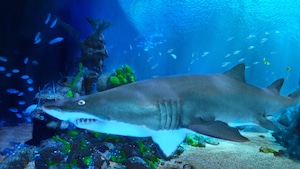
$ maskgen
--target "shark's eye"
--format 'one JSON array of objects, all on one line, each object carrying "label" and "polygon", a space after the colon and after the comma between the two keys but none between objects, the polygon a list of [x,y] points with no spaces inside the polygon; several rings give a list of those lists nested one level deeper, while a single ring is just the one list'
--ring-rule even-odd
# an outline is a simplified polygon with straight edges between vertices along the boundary
[{"label": "shark's eye", "polygon": [[79,104],[77,105],[81,105],[79,106],[85,105],[85,101],[84,100],[79,100],[77,103]]}]

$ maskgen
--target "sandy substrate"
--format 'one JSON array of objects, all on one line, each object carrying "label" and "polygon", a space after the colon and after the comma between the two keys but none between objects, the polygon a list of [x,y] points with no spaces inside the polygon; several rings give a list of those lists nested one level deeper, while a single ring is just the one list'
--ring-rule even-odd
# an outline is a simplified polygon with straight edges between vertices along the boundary
[{"label": "sandy substrate", "polygon": [[[185,150],[186,149],[182,155],[176,159],[172,159],[171,162],[174,163],[177,161],[182,162],[182,167],[185,163],[197,169],[267,169],[265,168],[274,169],[300,169],[300,163],[292,160],[286,157],[276,157],[271,153],[265,153],[259,152],[260,147],[272,148],[277,151],[281,149],[284,150],[284,148],[274,142],[275,139],[272,137],[270,133],[261,133],[243,132],[242,134],[250,139],[250,142],[245,142],[239,143],[221,140],[220,139],[220,144],[216,146],[212,145],[208,145],[204,148],[197,147],[193,147],[186,145],[184,145]],[[263,138],[259,137],[259,135],[266,136]]]}]

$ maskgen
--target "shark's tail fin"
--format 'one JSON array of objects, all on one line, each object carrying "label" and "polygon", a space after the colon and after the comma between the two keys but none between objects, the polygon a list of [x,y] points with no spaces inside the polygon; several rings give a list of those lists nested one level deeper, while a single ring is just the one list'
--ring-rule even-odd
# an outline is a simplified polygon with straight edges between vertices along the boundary
[{"label": "shark's tail fin", "polygon": [[300,88],[298,89],[294,92],[289,94],[288,97],[292,98],[293,99],[297,100],[298,103],[300,103]]}]

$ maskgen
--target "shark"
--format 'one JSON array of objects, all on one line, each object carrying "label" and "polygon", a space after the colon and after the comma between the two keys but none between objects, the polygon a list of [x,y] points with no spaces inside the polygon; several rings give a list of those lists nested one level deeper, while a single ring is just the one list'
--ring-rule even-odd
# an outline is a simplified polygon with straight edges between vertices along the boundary
[{"label": "shark", "polygon": [[278,79],[266,88],[260,88],[245,82],[245,64],[242,63],[235,66],[226,72],[215,74],[190,74],[164,77],[140,81],[113,88],[108,90],[88,95],[75,98],[45,103],[42,107],[43,111],[52,116],[61,120],[69,121],[79,128],[105,133],[133,137],[151,137],[155,143],[159,146],[166,156],[170,156],[189,133],[198,133],[214,137],[237,142],[244,142],[250,140],[241,135],[237,127],[247,124],[254,124],[273,131],[279,130],[278,126],[269,117],[275,116],[288,107],[296,106],[300,101],[300,90],[297,90],[286,96],[280,96],[280,91],[285,79]]}]

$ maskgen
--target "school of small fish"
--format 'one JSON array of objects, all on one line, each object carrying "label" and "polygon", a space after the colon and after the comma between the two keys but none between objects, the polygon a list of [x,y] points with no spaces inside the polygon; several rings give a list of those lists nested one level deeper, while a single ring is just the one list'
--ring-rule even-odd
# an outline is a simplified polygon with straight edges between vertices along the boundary
[{"label": "school of small fish", "polygon": [[[23,82],[24,80],[24,85],[22,86],[27,86],[27,91],[30,92],[35,92],[35,88],[32,86],[34,82],[34,80],[27,74],[23,74],[21,70],[17,68],[6,68],[6,65],[11,65],[8,58],[3,56],[0,56],[0,65],[0,72],[1,72],[0,76],[4,81],[3,77],[10,78],[20,78]],[[30,120],[30,118],[24,117],[23,114],[23,110],[22,106],[26,106],[27,102],[24,100],[22,100],[22,96],[24,95],[24,91],[21,90],[21,88],[7,87],[5,90],[8,95],[13,95],[17,96],[18,99],[17,99],[14,104],[13,102],[11,107],[8,107],[8,111],[13,113],[15,114],[17,118],[23,118],[23,117],[28,120]],[[23,59],[23,64],[26,65],[28,64],[30,60],[28,56]],[[38,61],[34,60],[31,60],[32,66],[34,66],[38,65]],[[17,107],[12,107],[14,105]],[[9,79],[6,80],[9,81]],[[1,100],[0,103],[1,105]]]},{"label": "school of small fish", "polygon": [[[47,25],[49,24],[49,28],[51,29],[55,27],[57,25],[58,19],[57,17],[53,18],[51,13],[48,13],[48,14],[44,22],[46,26]],[[58,43],[64,40],[64,37],[62,37],[58,36],[58,37],[52,39],[48,41],[48,44],[52,45],[53,44]],[[34,39],[34,44],[36,45],[41,43],[42,41],[41,32],[37,32]],[[52,21],[50,24],[51,19]]]},{"label": "school of small fish", "polygon": [[[0,57],[0,71],[3,76],[7,78],[19,78],[23,81],[24,81],[25,86],[27,86],[27,92],[35,92],[35,88],[33,87],[34,81],[30,75],[28,74],[23,73],[23,71],[17,68],[11,68],[5,63],[9,63],[9,59],[7,57],[1,56]],[[6,93],[10,95],[14,95],[18,97],[20,99],[16,100],[16,101],[15,105],[24,106],[28,103],[24,100],[22,100],[22,96],[24,96],[24,92],[20,89],[11,87],[6,89],[5,88]],[[54,29],[58,22],[58,18],[54,16],[50,13],[48,13],[44,22],[45,26],[47,24],[50,29]],[[47,39],[40,30],[35,35],[33,41],[33,45],[46,44],[41,42],[44,42],[42,41]],[[9,107],[7,110],[13,113],[15,113],[16,117],[20,118],[24,117],[23,116],[24,111],[18,107]],[[35,66],[40,65],[38,61],[34,59],[30,59],[30,57],[26,56],[23,60],[23,64],[26,65],[32,64],[29,66]],[[52,45],[63,41],[65,37],[59,36],[49,39],[47,44]],[[130,47],[132,51],[132,46],[130,46]],[[1,99],[0,102],[1,104]]]}]

